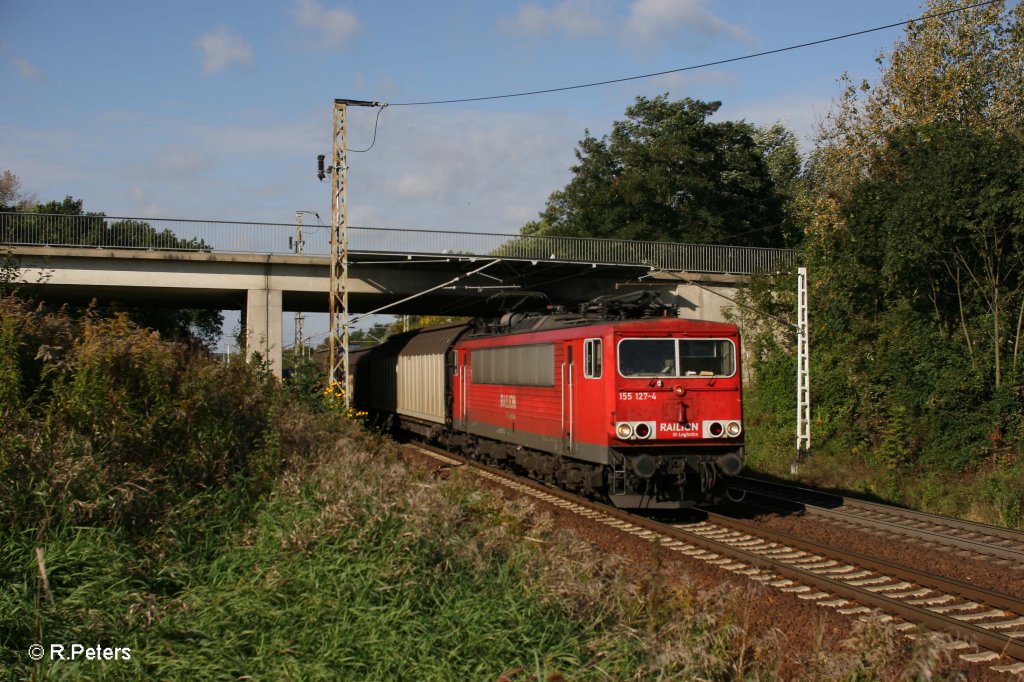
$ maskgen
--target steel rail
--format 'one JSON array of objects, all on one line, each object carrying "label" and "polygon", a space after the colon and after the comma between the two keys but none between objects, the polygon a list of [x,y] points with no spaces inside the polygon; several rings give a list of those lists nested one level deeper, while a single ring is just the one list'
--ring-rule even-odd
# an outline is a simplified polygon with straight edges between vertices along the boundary
[{"label": "steel rail", "polygon": [[848,524],[871,528],[888,532],[894,535],[904,536],[925,541],[931,544],[947,546],[972,552],[976,554],[994,557],[1010,562],[1024,563],[1024,550],[1009,549],[981,541],[949,535],[939,532],[914,528],[895,522],[862,517],[838,510],[819,507],[803,503],[806,510],[809,514],[843,522]]},{"label": "steel rail", "polygon": [[[805,584],[810,584],[861,604],[873,606],[893,615],[970,640],[990,650],[1008,655],[1019,660],[1024,660],[1024,640],[1012,637],[872,591],[779,562],[770,564],[774,571]],[[769,530],[759,526],[727,517],[709,513],[721,525],[783,545],[800,549],[825,558],[841,561],[879,573],[882,577],[892,577],[973,600],[984,600],[975,607],[985,605],[1002,608],[1019,616],[1024,615],[1024,602],[1014,597],[974,587],[955,580],[929,574],[881,560]],[[750,560],[757,565],[767,565],[758,561]],[[740,557],[730,552],[726,555]]]},{"label": "steel rail", "polygon": [[[590,501],[572,494],[438,448],[416,444],[427,454],[459,464],[469,466],[486,477],[541,499],[553,500],[562,508],[575,507],[589,511],[587,517],[621,529],[636,528],[647,532],[650,537],[660,537],[696,546],[706,551],[771,572],[802,584],[818,588],[865,606],[869,606],[932,629],[941,630],[995,652],[1024,662],[1024,640],[1007,635],[894,598],[872,590],[819,574],[762,554],[733,546],[679,526],[658,522]],[[720,526],[737,530],[745,535],[766,540],[780,550],[800,546],[800,553],[810,552],[822,559],[860,561],[860,555],[817,544],[733,519],[709,514]],[[987,594],[1018,616],[1024,614],[1024,603],[1009,596],[973,588],[978,595]],[[914,575],[918,579],[940,583],[945,579],[899,567],[902,576]],[[888,563],[865,556],[866,561],[880,569]],[[948,581],[950,585],[961,589],[962,583]],[[834,549],[836,556],[828,555]]]},{"label": "steel rail", "polygon": [[[994,526],[854,499],[836,495],[752,479],[742,478],[729,487],[773,499],[798,503],[812,514],[872,528],[1015,562],[1024,563],[1024,533]],[[837,499],[841,504],[834,508],[816,504],[811,500],[829,497]],[[857,513],[856,508],[871,514],[887,516],[895,520],[886,520]],[[932,529],[905,525],[898,520],[929,525]],[[947,531],[950,529],[974,535],[970,537]],[[986,541],[984,537],[998,539],[998,542]]]},{"label": "steel rail", "polygon": [[785,545],[865,568],[892,577],[980,602],[1024,615],[1024,600],[1010,595],[981,588],[955,579],[924,572],[885,560],[769,529],[760,525],[712,512],[704,511],[716,523],[750,535],[755,535]]}]

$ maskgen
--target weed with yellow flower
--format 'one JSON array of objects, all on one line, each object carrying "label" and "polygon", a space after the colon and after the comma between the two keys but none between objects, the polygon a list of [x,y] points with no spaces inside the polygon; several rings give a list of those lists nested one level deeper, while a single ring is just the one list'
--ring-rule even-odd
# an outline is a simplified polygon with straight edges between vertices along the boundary
[{"label": "weed with yellow flower", "polygon": [[328,411],[340,414],[345,417],[352,420],[362,420],[369,415],[368,413],[350,406],[346,408],[346,402],[345,398],[346,392],[344,382],[330,381],[325,388],[323,392],[324,404]]}]

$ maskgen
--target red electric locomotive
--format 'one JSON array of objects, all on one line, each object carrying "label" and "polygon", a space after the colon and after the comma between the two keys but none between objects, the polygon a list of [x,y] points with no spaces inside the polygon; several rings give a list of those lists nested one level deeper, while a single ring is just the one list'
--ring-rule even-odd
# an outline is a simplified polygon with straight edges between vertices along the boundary
[{"label": "red electric locomotive", "polygon": [[724,487],[722,476],[738,475],[744,463],[739,333],[734,325],[664,317],[653,319],[594,319],[591,315],[506,316],[500,325],[451,324],[395,336],[377,347],[353,353],[355,405],[385,420],[481,460],[512,465],[533,477],[631,509],[671,509],[716,502]]}]

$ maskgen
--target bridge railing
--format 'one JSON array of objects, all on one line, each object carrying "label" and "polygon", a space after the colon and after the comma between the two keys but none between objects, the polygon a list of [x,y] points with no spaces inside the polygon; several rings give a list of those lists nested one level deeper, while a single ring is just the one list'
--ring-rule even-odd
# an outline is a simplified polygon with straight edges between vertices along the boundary
[{"label": "bridge railing", "polygon": [[[364,227],[349,227],[349,248],[351,252],[428,256],[465,255],[607,264],[642,264],[675,271],[740,274],[787,269],[795,264],[795,251],[781,249],[643,241]],[[214,251],[224,253],[296,254],[295,224],[96,216],[75,216],[0,212],[0,244],[189,251]],[[330,255],[330,225],[303,223],[303,253],[315,256]]]}]

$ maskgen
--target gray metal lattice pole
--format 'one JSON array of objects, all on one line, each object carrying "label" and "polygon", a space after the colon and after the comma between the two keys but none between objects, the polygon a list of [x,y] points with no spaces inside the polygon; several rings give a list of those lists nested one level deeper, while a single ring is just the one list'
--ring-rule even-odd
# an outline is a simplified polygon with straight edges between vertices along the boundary
[{"label": "gray metal lattice pole", "polygon": [[349,361],[348,254],[347,160],[347,106],[381,106],[378,102],[343,99],[335,99],[333,109],[333,130],[331,175],[332,183],[332,213],[329,315],[330,319],[329,334],[329,378],[332,383],[343,382],[345,409],[351,408],[351,385]]},{"label": "gray metal lattice pole", "polygon": [[[302,311],[294,313],[294,338],[293,349],[297,360],[304,355],[304,323],[305,315]],[[294,250],[295,254],[303,254],[305,242],[304,240],[302,211],[296,211],[296,228]]]}]

